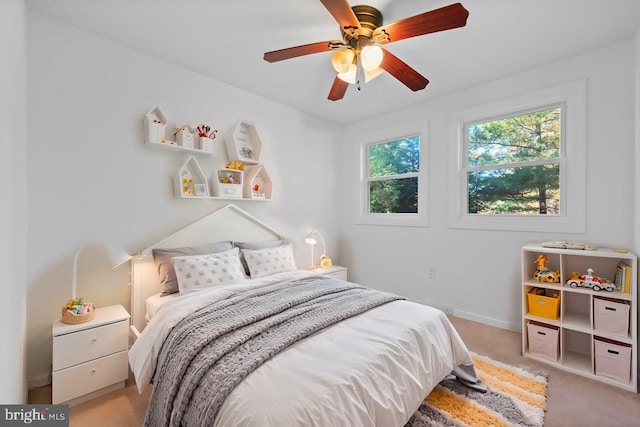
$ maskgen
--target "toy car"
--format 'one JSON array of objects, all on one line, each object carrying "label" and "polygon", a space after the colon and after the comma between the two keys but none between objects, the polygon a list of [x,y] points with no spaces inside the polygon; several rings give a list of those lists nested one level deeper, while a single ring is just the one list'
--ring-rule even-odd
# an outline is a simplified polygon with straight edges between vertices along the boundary
[{"label": "toy car", "polygon": [[586,275],[583,275],[578,277],[577,274],[572,274],[566,284],[572,288],[583,287],[592,289],[595,291],[599,291],[602,289],[611,292],[615,290],[615,286],[612,282],[593,275],[593,270],[589,268]]},{"label": "toy car", "polygon": [[544,270],[536,270],[534,277],[538,282],[557,283],[561,282],[560,281],[560,277],[559,272],[546,269]]}]

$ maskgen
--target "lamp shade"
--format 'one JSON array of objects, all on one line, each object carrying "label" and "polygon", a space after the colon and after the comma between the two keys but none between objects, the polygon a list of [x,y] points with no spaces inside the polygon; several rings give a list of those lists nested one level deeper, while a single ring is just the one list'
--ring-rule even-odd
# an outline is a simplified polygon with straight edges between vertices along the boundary
[{"label": "lamp shade", "polygon": [[[114,269],[131,259],[131,255],[130,255],[123,250],[112,247],[107,245],[105,249],[109,263],[112,269]],[[78,262],[78,258],[83,249],[89,245],[86,243],[79,248],[74,257],[73,264],[72,291],[72,297],[74,300],[76,299]]]},{"label": "lamp shade", "polygon": [[118,267],[131,259],[131,255],[130,255],[122,249],[107,245],[105,248],[109,262],[109,265],[114,269]]},{"label": "lamp shade", "polygon": [[368,71],[372,71],[380,67],[384,55],[382,49],[378,46],[372,45],[368,45],[363,48],[360,54],[360,58],[361,64],[364,70]]},{"label": "lamp shade", "polygon": [[348,48],[335,51],[332,55],[331,59],[332,65],[337,73],[346,73],[349,69],[353,61],[355,55],[352,49]]},{"label": "lamp shade", "polygon": [[342,73],[338,72],[337,77],[346,82],[351,84],[355,84],[356,82],[357,65],[352,63],[349,67],[347,72]]}]

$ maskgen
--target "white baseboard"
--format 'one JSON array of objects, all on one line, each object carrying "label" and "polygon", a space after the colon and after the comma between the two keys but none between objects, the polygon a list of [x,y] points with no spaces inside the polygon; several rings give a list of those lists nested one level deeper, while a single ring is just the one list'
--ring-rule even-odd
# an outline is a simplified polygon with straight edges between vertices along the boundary
[{"label": "white baseboard", "polygon": [[453,312],[453,316],[497,327],[502,329],[509,330],[516,332],[521,332],[521,325],[503,321],[478,314],[460,310],[454,309]]},{"label": "white baseboard", "polygon": [[430,306],[438,309],[444,312],[445,314],[481,323],[507,330],[518,332],[521,332],[521,324],[515,324],[475,313],[470,312],[457,309],[451,306],[428,300],[424,300],[423,303]]}]

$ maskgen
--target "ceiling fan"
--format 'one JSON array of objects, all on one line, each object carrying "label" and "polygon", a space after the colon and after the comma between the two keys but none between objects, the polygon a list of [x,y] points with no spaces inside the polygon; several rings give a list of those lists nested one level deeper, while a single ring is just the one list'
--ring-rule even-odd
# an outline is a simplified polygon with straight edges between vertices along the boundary
[{"label": "ceiling fan", "polygon": [[332,40],[313,43],[267,52],[263,55],[267,62],[275,62],[311,54],[329,51],[335,51],[332,55],[332,63],[337,73],[327,99],[335,101],[343,98],[350,83],[359,85],[363,74],[366,83],[386,71],[410,89],[416,91],[424,89],[429,81],[411,67],[379,45],[436,32],[448,30],[465,26],[469,13],[461,4],[457,3],[400,20],[386,25],[382,25],[382,13],[374,7],[363,5],[351,7],[347,0],[320,0],[340,26],[343,40]]}]

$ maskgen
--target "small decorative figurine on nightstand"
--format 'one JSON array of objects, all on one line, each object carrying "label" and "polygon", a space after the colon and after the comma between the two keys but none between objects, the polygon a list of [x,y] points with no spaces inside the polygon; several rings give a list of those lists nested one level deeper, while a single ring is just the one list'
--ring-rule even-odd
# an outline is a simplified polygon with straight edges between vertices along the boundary
[{"label": "small decorative figurine on nightstand", "polygon": [[559,271],[554,271],[550,270],[547,266],[547,259],[546,255],[542,254],[535,260],[537,267],[533,277],[539,282],[560,283],[560,276]]},{"label": "small decorative figurine on nightstand", "polygon": [[615,285],[609,280],[598,277],[593,275],[594,271],[592,268],[587,268],[587,275],[578,276],[578,272],[572,272],[571,277],[567,280],[566,284],[572,288],[583,287],[592,289],[595,291],[599,291],[603,289],[607,291],[611,292],[615,290]]},{"label": "small decorative figurine on nightstand", "polygon": [[318,265],[322,268],[328,268],[332,266],[332,259],[325,255],[322,255],[319,259]]}]

